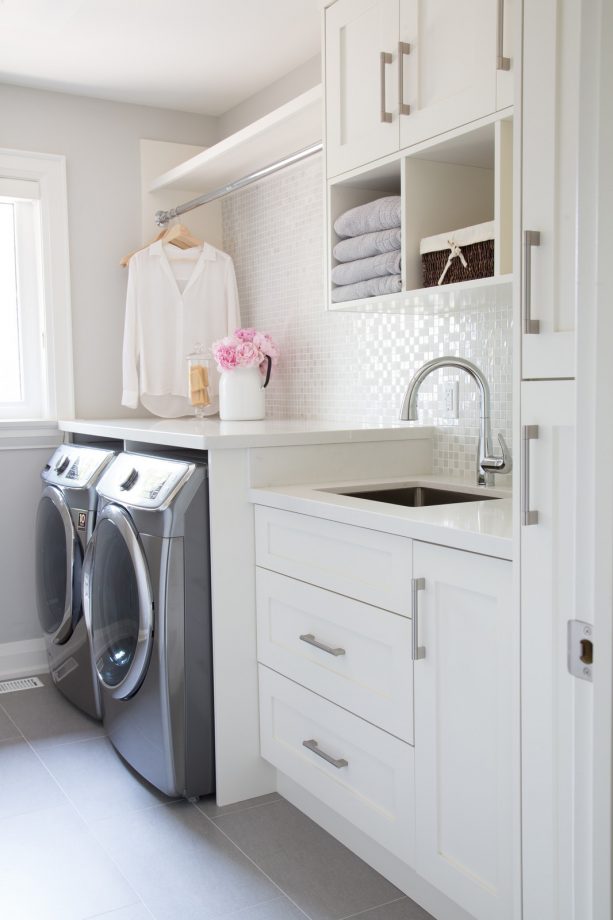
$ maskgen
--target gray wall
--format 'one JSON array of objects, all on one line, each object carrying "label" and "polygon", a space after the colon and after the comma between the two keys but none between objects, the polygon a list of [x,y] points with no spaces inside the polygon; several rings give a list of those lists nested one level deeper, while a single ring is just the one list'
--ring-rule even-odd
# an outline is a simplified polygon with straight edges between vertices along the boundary
[{"label": "gray wall", "polygon": [[104,101],[85,97],[0,85],[0,147],[66,155],[67,163],[76,413],[80,417],[95,418],[131,414],[121,407],[121,352],[127,273],[118,264],[120,258],[140,242],[140,162],[139,139],[144,138],[207,146],[217,139],[217,120],[203,116]]}]

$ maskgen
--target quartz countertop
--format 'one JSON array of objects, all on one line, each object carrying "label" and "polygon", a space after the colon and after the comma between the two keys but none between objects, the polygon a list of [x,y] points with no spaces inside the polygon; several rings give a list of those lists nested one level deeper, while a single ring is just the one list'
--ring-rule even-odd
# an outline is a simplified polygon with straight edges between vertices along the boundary
[{"label": "quartz countertop", "polygon": [[[359,482],[311,484],[295,486],[252,488],[249,494],[252,503],[404,536],[423,541],[505,559],[512,559],[512,505],[510,488],[479,487],[491,495],[501,496],[495,500],[472,501],[416,508],[406,507],[333,493],[325,490],[359,488],[367,489],[372,482]],[[409,485],[445,486],[454,490],[474,492],[478,487],[464,481],[435,476],[419,476],[398,480],[377,480],[377,484],[386,483],[393,487]]]},{"label": "quartz countertop", "polygon": [[199,420],[194,418],[162,419],[149,417],[90,420],[85,419],[59,420],[58,425],[62,431],[100,437],[164,445],[197,450],[210,450],[314,444],[421,439],[432,436],[432,428],[401,423],[376,426],[372,424],[357,425],[309,420],[279,419],[272,420],[223,422],[217,418]]}]

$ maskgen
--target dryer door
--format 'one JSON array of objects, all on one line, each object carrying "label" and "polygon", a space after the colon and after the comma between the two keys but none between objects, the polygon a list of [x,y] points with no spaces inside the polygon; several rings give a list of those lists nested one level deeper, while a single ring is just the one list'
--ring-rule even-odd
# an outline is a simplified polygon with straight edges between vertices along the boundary
[{"label": "dryer door", "polygon": [[88,547],[84,568],[83,592],[85,613],[92,639],[93,656],[99,679],[115,699],[127,699],[136,692],[144,679],[151,655],[154,623],[152,590],[147,562],[138,534],[127,512],[119,506],[109,503],[99,516],[93,536]]},{"label": "dryer door", "polygon": [[69,638],[81,612],[81,598],[80,581],[82,556],[81,545],[75,530],[68,507],[60,490],[48,485],[43,491],[37,510],[35,556],[37,607],[40,622],[46,636],[61,645]]}]

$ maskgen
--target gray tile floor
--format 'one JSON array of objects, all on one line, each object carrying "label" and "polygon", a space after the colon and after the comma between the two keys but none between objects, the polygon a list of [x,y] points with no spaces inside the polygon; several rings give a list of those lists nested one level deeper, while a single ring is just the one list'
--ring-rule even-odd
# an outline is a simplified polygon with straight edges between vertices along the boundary
[{"label": "gray tile floor", "polygon": [[197,805],[167,799],[132,772],[115,753],[101,728],[66,702],[43,675],[46,687],[0,696],[0,917],[4,920],[213,920],[305,920],[343,920],[359,916],[361,920],[426,920],[431,916],[277,794],[218,809],[213,799],[202,799]]}]

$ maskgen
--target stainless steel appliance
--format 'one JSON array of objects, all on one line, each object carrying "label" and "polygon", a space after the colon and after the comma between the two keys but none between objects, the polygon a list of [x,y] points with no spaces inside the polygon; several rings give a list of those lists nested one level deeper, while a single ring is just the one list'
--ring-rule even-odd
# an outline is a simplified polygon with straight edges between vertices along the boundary
[{"label": "stainless steel appliance", "polygon": [[73,704],[92,717],[100,719],[102,714],[100,693],[92,661],[89,637],[82,611],[81,578],[85,548],[94,528],[98,497],[95,488],[96,483],[114,456],[113,450],[74,445],[63,445],[56,450],[42,471],[43,489],[37,510],[35,545],[35,571],[38,614],[46,641],[51,675],[56,686]]},{"label": "stainless steel appliance", "polygon": [[123,452],[117,456],[97,485],[100,507],[96,528],[86,555],[83,583],[85,614],[91,629],[94,659],[103,699],[104,723],[114,747],[131,766],[164,793],[192,798],[214,791],[214,746],[208,495],[207,464]]}]

